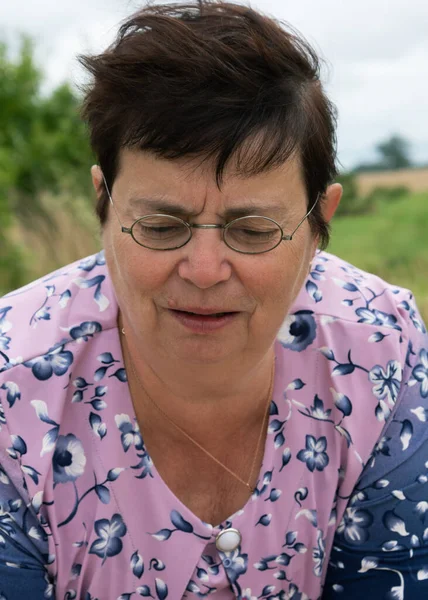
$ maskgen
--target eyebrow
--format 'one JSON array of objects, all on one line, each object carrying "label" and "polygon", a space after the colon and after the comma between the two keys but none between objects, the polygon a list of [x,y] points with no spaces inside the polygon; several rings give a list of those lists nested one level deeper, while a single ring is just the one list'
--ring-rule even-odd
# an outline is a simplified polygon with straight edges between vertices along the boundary
[{"label": "eyebrow", "polygon": [[[162,198],[158,199],[142,197],[134,197],[129,200],[131,206],[138,206],[148,211],[148,214],[163,213],[175,216],[188,217],[197,216],[199,212],[190,210],[186,206],[174,203]],[[225,211],[223,216],[227,219],[234,219],[245,216],[252,215],[268,215],[273,213],[277,214],[281,213],[283,214],[288,212],[286,204],[261,205],[251,202],[239,206],[230,208]]]}]

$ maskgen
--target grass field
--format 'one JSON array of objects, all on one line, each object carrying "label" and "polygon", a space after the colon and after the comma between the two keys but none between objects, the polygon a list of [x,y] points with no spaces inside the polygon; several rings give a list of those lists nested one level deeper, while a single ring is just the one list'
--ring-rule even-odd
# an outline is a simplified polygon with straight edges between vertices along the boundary
[{"label": "grass field", "polygon": [[393,202],[379,204],[375,213],[358,216],[335,218],[332,229],[332,241],[328,250],[360,268],[376,274],[393,284],[409,288],[414,292],[417,302],[426,322],[428,321],[428,194],[423,192],[418,194],[413,194]]}]

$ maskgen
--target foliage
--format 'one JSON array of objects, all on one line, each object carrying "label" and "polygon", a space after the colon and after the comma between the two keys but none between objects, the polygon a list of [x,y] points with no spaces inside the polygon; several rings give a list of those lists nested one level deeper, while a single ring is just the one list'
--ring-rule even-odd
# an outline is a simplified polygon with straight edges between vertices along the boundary
[{"label": "foliage", "polygon": [[408,188],[404,186],[385,187],[379,186],[375,188],[368,194],[364,196],[359,193],[356,172],[341,173],[335,180],[343,186],[343,193],[341,201],[337,211],[337,216],[346,216],[368,214],[375,211],[379,202],[392,202],[401,198],[409,194]]},{"label": "foliage", "polygon": [[394,135],[387,140],[377,145],[376,148],[381,157],[381,163],[385,169],[394,170],[412,166],[412,162],[409,155],[410,145],[408,141],[402,137],[397,135]]},{"label": "foliage", "polygon": [[393,170],[410,167],[414,166],[414,165],[410,157],[410,143],[404,137],[397,135],[392,135],[391,137],[376,145],[376,149],[379,156],[379,160],[371,163],[363,163],[357,166],[354,171],[357,172],[370,171]]},{"label": "foliage", "polygon": [[[30,229],[36,229],[43,223],[54,223],[51,216],[40,199],[46,190],[58,193],[65,189],[89,196],[90,180],[88,173],[92,158],[85,128],[79,117],[79,100],[66,83],[47,96],[41,95],[42,71],[35,65],[32,41],[24,37],[16,60],[10,59],[5,43],[0,43],[0,212],[2,226],[0,230],[0,280],[11,286],[17,285],[24,276],[29,258],[14,240],[13,229],[17,222],[22,223]],[[55,234],[52,226],[51,235]]]},{"label": "foliage", "polygon": [[360,197],[358,190],[357,179],[354,172],[340,174],[335,180],[343,186],[343,193],[341,201],[336,214],[341,216],[363,214],[370,212],[373,208],[373,198],[369,197]]},{"label": "foliage", "polygon": [[384,203],[397,201],[410,194],[409,189],[405,186],[401,186],[387,187],[377,186],[366,196],[366,200],[369,206],[374,207],[378,203]]}]

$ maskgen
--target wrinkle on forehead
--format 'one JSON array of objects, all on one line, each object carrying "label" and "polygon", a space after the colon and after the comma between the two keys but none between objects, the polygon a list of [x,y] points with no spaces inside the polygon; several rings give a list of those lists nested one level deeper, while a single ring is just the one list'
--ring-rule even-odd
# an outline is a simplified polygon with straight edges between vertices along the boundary
[{"label": "wrinkle on forehead", "polygon": [[228,168],[220,189],[217,184],[213,165],[194,159],[181,159],[167,160],[146,152],[124,149],[121,159],[121,168],[117,181],[123,204],[143,205],[145,199],[152,204],[157,201],[186,208],[181,212],[196,216],[204,212],[221,215],[228,211],[238,213],[240,209],[243,215],[246,208],[265,214],[271,212],[277,214],[300,212],[306,207],[306,194],[299,157],[295,156],[279,167],[251,176],[244,176]]},{"label": "wrinkle on forehead", "polygon": [[265,137],[260,133],[249,138],[238,150],[231,158],[226,167],[220,181],[216,181],[216,163],[215,159],[199,158],[188,158],[176,159],[178,163],[187,174],[201,174],[208,179],[213,178],[216,182],[218,190],[222,190],[224,182],[229,179],[245,180],[259,176],[268,175],[273,172],[280,171],[284,173],[296,171],[299,175],[301,181],[304,185],[303,174],[303,166],[301,160],[300,152],[295,148],[290,145],[290,153],[283,162],[277,162],[273,161],[271,166],[263,169],[256,168],[263,162],[261,157],[257,160],[260,154],[260,145],[265,143]]}]

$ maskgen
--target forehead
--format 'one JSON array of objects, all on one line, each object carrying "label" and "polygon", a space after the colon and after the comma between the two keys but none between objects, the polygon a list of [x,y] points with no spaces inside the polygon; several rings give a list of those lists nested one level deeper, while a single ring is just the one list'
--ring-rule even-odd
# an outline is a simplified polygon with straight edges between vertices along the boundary
[{"label": "forehead", "polygon": [[234,208],[243,204],[248,205],[288,209],[306,203],[306,196],[300,161],[295,155],[279,167],[256,175],[244,176],[230,170],[225,171],[222,183],[218,186],[215,179],[215,165],[194,160],[166,160],[150,153],[127,149],[123,149],[120,154],[119,172],[114,185],[116,194],[127,203],[146,198],[157,199],[188,206],[189,211],[214,210],[219,211],[229,208]]}]

